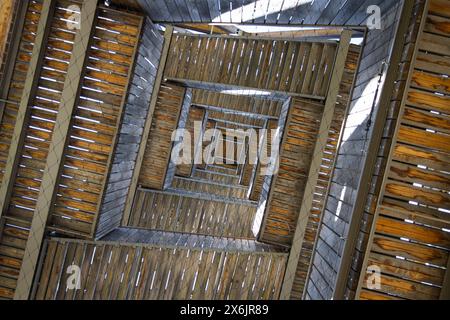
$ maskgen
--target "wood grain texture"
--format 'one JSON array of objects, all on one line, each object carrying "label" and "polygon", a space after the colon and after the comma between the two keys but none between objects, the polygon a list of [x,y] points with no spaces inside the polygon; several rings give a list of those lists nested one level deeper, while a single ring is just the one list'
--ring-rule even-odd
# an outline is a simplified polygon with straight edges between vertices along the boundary
[{"label": "wood grain texture", "polygon": [[[408,299],[433,299],[444,298],[448,287],[449,235],[447,227],[450,223],[450,219],[446,213],[450,208],[450,202],[448,196],[450,178],[447,171],[450,151],[448,147],[448,126],[449,120],[445,95],[450,94],[447,80],[448,72],[445,63],[450,54],[449,47],[450,42],[448,29],[449,17],[443,12],[437,12],[448,6],[448,1],[431,0],[426,8],[418,36],[414,55],[410,65],[409,78],[404,90],[402,103],[390,155],[381,189],[381,194],[376,211],[360,282],[359,297],[365,299],[379,299],[381,295],[385,297]],[[381,267],[381,289],[368,288],[366,268],[375,265]]]},{"label": "wood grain texture", "polygon": [[[44,267],[37,282],[36,299],[41,300],[101,299],[120,300],[166,299],[237,300],[245,298],[256,300],[273,300],[278,298],[280,286],[286,260],[286,254],[278,252],[264,252],[222,249],[200,242],[195,245],[174,247],[165,245],[157,246],[150,244],[115,244],[111,242],[95,242],[54,239],[49,241],[47,251],[44,256]],[[72,292],[64,287],[68,276],[64,267],[80,254],[81,250],[85,252],[84,261],[92,261],[92,263],[81,263],[82,289]],[[126,279],[132,279],[135,281],[122,281]]]}]

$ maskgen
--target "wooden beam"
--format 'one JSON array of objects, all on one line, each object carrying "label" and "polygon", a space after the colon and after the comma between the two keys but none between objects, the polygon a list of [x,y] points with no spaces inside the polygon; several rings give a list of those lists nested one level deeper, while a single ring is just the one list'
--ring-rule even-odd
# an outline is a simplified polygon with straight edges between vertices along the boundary
[{"label": "wooden beam", "polygon": [[[185,88],[184,96],[181,105],[178,115],[177,120],[177,124],[176,129],[186,129],[186,125],[189,115],[189,111],[191,107],[192,97],[192,88]],[[177,165],[173,162],[171,158],[173,149],[175,145],[174,141],[171,141],[169,150],[169,157],[168,162],[164,169],[162,177],[164,178],[162,186],[162,189],[169,188],[173,181],[177,167]]]},{"label": "wooden beam", "polygon": [[[395,126],[395,130],[392,137],[391,145],[385,167],[386,169],[384,173],[377,204],[372,223],[362,265],[361,272],[358,283],[356,294],[356,299],[359,299],[365,278],[369,262],[369,255],[371,251],[371,245],[374,240],[377,224],[383,204],[384,195],[389,177],[390,169],[393,162],[394,152],[398,142],[398,136],[401,123],[404,118],[405,107],[408,101],[408,91],[410,90],[413,79],[413,74],[417,61],[420,48],[419,44],[423,37],[430,11],[429,10],[434,1],[427,0],[424,6],[423,13],[419,28],[417,32],[417,37],[414,50],[408,70],[408,76],[402,94],[402,99],[399,112]],[[444,300],[450,299],[450,257],[447,262],[445,273],[443,278],[442,287],[440,292],[439,299]]]},{"label": "wooden beam", "polygon": [[447,263],[447,264],[442,286],[439,299],[442,300],[450,300],[450,256]]},{"label": "wooden beam", "polygon": [[209,120],[209,112],[206,110],[204,113],[202,122],[201,131],[199,134],[198,140],[195,146],[194,147],[194,154],[193,163],[191,166],[190,178],[191,176],[192,178],[197,169],[197,164],[195,163],[197,159],[201,156],[203,160],[202,149],[203,143],[203,139],[206,129],[207,124]]},{"label": "wooden beam", "polygon": [[306,227],[313,203],[313,198],[318,180],[320,168],[324,151],[327,143],[329,132],[334,114],[337,98],[341,81],[343,76],[352,34],[352,30],[344,30],[341,35],[329,89],[321,121],[319,132],[319,136],[316,143],[310,168],[300,211],[298,218],[285,274],[281,291],[280,298],[286,300],[290,298],[291,293],[298,263],[305,233]]},{"label": "wooden beam", "polygon": [[[192,21],[173,21],[165,20],[162,16],[160,20],[153,20],[154,23],[163,23],[168,25],[170,24],[175,25],[188,23],[192,28],[196,25],[202,25],[206,23],[210,26],[217,27],[236,27],[236,25],[246,25],[267,27],[271,26],[276,27],[299,28],[300,27],[325,28],[333,28],[340,27],[340,25],[338,26],[326,24],[301,24],[296,22],[286,23],[280,23],[270,22],[272,23],[264,22],[235,22],[214,22],[210,21],[206,22]],[[343,27],[358,31],[363,32],[368,28],[361,25],[354,24],[350,24]],[[243,33],[247,34],[251,35],[251,33]],[[148,10],[143,10],[146,11],[148,15]]]},{"label": "wooden beam", "polygon": [[[270,204],[273,198],[274,192],[273,186],[275,186],[280,176],[277,174],[265,174],[261,183],[262,183],[261,191],[259,197],[259,203],[266,202],[265,207],[260,214],[255,217],[255,233],[256,231],[256,222],[260,220],[258,230],[258,240],[263,241],[264,237],[264,232],[266,229],[267,220],[268,220]],[[278,121],[278,129],[281,134],[279,141],[278,153],[276,162],[280,163],[280,159],[284,156],[284,152],[286,152],[282,147],[287,143],[289,127],[294,116],[293,113],[294,108],[292,99],[287,99],[283,104]],[[267,166],[267,169],[273,170],[273,163],[271,160],[271,165]],[[270,144],[270,149],[272,149],[272,141]]]},{"label": "wooden beam", "polygon": [[165,190],[150,189],[142,188],[138,188],[139,191],[148,193],[177,196],[181,198],[189,198],[193,199],[210,201],[215,202],[226,203],[236,205],[242,205],[252,207],[257,207],[259,202],[244,199],[218,195],[201,192],[193,191],[189,191],[182,189],[175,189],[169,188]]},{"label": "wooden beam", "polygon": [[[351,103],[350,99],[353,95],[355,88],[354,85],[350,91],[347,105],[345,109],[344,116],[345,117],[341,124],[339,137],[337,143],[336,153],[330,165],[331,170],[327,180],[327,185],[328,185],[324,194],[324,200],[322,208],[322,212],[319,223],[317,227],[317,231],[314,242],[312,250],[312,254],[305,280],[305,284],[303,288],[302,299],[304,300],[306,296],[310,275],[314,266],[313,264],[318,242],[320,237],[320,231],[324,222],[323,220],[324,216],[325,209],[327,206],[332,185],[332,180],[336,170],[336,165],[339,151],[344,142],[343,137],[344,130],[346,126]],[[360,53],[353,77],[352,84],[355,83],[358,75],[358,71],[360,67],[362,59]],[[363,36],[364,42],[361,47],[364,47],[367,37],[367,29]]]},{"label": "wooden beam", "polygon": [[2,0],[0,7],[0,65],[3,60],[9,35],[12,19],[14,16],[14,11],[16,0]]},{"label": "wooden beam", "polygon": [[[311,29],[305,28],[304,30],[284,31],[266,32],[260,33],[256,33],[264,38],[269,39],[280,39],[288,41],[305,41],[304,38],[319,38],[317,37],[331,38],[332,37],[339,38],[344,28],[336,27],[331,28],[315,29]],[[312,41],[318,41],[316,40],[309,40]]]},{"label": "wooden beam", "polygon": [[[195,30],[192,28],[181,28],[174,26],[179,35],[185,35],[190,36],[194,35],[203,37],[214,36],[218,38],[234,38],[250,40],[280,41],[303,42],[335,43],[337,38],[339,38],[343,28],[338,28],[331,31],[325,29],[321,29],[304,31],[292,31],[249,33],[240,30],[237,34],[230,37],[231,32],[224,33],[212,32],[196,34],[194,34],[187,29]],[[214,31],[219,27],[215,26]],[[323,32],[316,32],[321,31]]]},{"label": "wooden beam", "polygon": [[164,43],[158,68],[157,74],[155,80],[153,92],[151,98],[149,111],[145,123],[141,141],[131,182],[127,197],[122,221],[122,225],[128,225],[129,220],[138,184],[139,177],[146,148],[150,132],[153,116],[157,101],[161,84],[163,80],[164,72],[168,54],[169,51],[173,33],[173,27],[167,25],[164,36]]},{"label": "wooden beam", "polygon": [[227,84],[221,84],[213,82],[209,82],[194,80],[183,78],[166,77],[165,80],[173,82],[180,83],[186,86],[199,89],[211,91],[233,90],[254,91],[248,96],[260,97],[269,100],[285,100],[290,97],[296,97],[310,99],[321,100],[325,100],[327,97],[310,94],[306,94],[288,91],[273,90],[264,88],[259,88],[245,85]]},{"label": "wooden beam", "polygon": [[398,23],[394,42],[390,52],[390,62],[387,69],[384,84],[378,104],[378,110],[373,125],[373,131],[370,140],[359,183],[358,184],[356,199],[347,233],[347,238],[345,242],[340,263],[333,295],[334,299],[340,300],[344,299],[350,270],[354,252],[358,238],[367,198],[370,188],[371,182],[377,159],[377,155],[384,129],[384,125],[398,73],[399,64],[402,56],[405,42],[405,35],[407,32],[414,5],[414,1],[404,1],[400,19]]},{"label": "wooden beam", "polygon": [[14,298],[22,300],[29,298],[41,246],[44,238],[44,234],[49,214],[53,204],[63,157],[67,145],[72,115],[78,101],[84,69],[92,32],[93,32],[96,18],[97,1],[88,0],[84,0],[81,9],[81,22],[74,41],[73,50],[68,68],[64,85],[61,95],[61,101],[56,119],[40,189],[26,247],[24,253],[24,257],[18,280]]},{"label": "wooden beam", "polygon": [[201,184],[217,186],[228,188],[243,190],[245,190],[248,188],[245,186],[239,185],[229,184],[218,182],[215,181],[202,178],[198,178],[177,176],[176,179],[178,180],[182,180],[186,181],[199,183]]},{"label": "wooden beam", "polygon": [[[209,120],[213,121],[227,125],[227,124],[230,125],[243,128],[258,129],[262,129],[263,127],[255,125],[246,124],[234,121],[227,120],[211,117],[210,116]],[[228,128],[218,125],[217,128],[220,129],[228,129]]]},{"label": "wooden beam", "polygon": [[[249,197],[251,195],[256,184],[257,178],[257,170],[259,169],[260,165],[260,160],[261,154],[264,149],[263,148],[263,143],[264,139],[270,139],[267,135],[267,131],[266,131],[264,136],[261,136],[257,153],[257,163],[253,166],[251,175],[250,179],[250,183],[248,187],[248,193]],[[269,121],[265,120],[263,128],[268,131]]]},{"label": "wooden beam", "polygon": [[17,16],[16,14],[15,20],[12,27],[12,33],[11,42],[7,51],[3,53],[3,57],[4,58],[0,57],[0,67],[1,65],[1,61],[5,61],[5,69],[3,73],[2,79],[0,79],[0,99],[5,99],[0,102],[0,123],[3,117],[5,104],[6,104],[4,100],[7,100],[11,79],[14,72],[15,62],[19,48],[20,42],[22,35],[22,30],[26,20],[26,15],[28,8],[29,0],[24,0],[19,6]]},{"label": "wooden beam", "polygon": [[263,120],[269,119],[273,120],[277,120],[279,118],[272,116],[255,113],[247,112],[240,110],[229,109],[227,108],[208,105],[196,103],[192,103],[192,105],[202,108],[209,111],[218,112],[223,113],[229,115],[237,115],[239,116],[251,118]]},{"label": "wooden beam", "polygon": [[17,170],[18,162],[21,156],[21,152],[25,136],[26,129],[31,111],[29,107],[32,103],[38,85],[39,71],[41,67],[46,46],[47,39],[50,29],[51,18],[55,7],[55,0],[44,0],[36,35],[35,42],[26,77],[18,111],[9,151],[2,183],[0,190],[0,217],[8,210],[9,202]]}]

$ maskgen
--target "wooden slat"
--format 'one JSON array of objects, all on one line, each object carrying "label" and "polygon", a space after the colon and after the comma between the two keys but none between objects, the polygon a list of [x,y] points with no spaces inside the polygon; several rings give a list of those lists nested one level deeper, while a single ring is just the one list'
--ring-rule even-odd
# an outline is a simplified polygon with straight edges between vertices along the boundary
[{"label": "wooden slat", "polygon": [[[54,239],[50,241],[43,262],[44,266],[37,282],[36,299],[69,300],[74,298],[119,300],[126,298],[131,300],[144,299],[202,299],[241,299],[246,296],[255,299],[277,299],[280,285],[286,261],[286,254],[271,252],[228,251],[220,249],[201,248],[199,243],[195,248],[126,244],[116,245],[106,242],[95,242]],[[81,289],[74,292],[66,291],[65,283],[68,275],[64,273],[66,266],[73,261],[79,262],[82,276]],[[126,279],[137,279],[135,288],[125,296]]]},{"label": "wooden slat", "polygon": [[56,185],[68,133],[71,120],[70,116],[74,110],[77,98],[73,88],[78,88],[81,81],[81,76],[86,55],[86,49],[89,43],[95,19],[95,15],[97,2],[88,1],[83,3],[82,9],[85,17],[80,23],[81,27],[75,38],[72,55],[67,72],[67,80],[61,94],[63,103],[61,104],[59,112],[55,122],[56,129],[53,135],[48,154],[47,163],[44,171],[39,194],[36,205],[36,213],[33,217],[30,230],[30,238],[25,249],[24,259],[19,277],[15,294],[15,299],[27,299],[30,293],[32,282],[45,229],[51,205],[54,192]]},{"label": "wooden slat", "polygon": [[[255,39],[251,38],[179,35],[174,38],[173,46],[169,52],[168,60],[172,66],[166,70],[165,77],[176,79],[186,79],[208,83],[216,83],[281,92],[289,92],[307,97],[316,97],[323,98],[328,90],[328,81],[330,77],[333,60],[336,50],[336,45],[329,43],[314,43],[312,52],[308,52],[309,64],[304,66],[305,73],[299,86],[293,85],[297,78],[288,75],[294,71],[290,58],[295,47],[304,45],[300,42],[290,42],[274,40]],[[203,51],[197,49],[200,40],[209,42],[208,54],[202,56],[202,67],[206,72],[197,72],[197,62],[199,54]],[[261,58],[262,66],[258,63],[262,52]],[[229,77],[222,77],[226,73]],[[299,65],[296,70],[301,70]],[[239,65],[239,72],[236,70]],[[207,59],[203,60],[206,55]]]},{"label": "wooden slat", "polygon": [[367,288],[365,274],[369,264],[379,265],[382,269],[381,288],[377,289],[378,294],[408,299],[435,299],[448,297],[448,266],[450,246],[448,228],[450,221],[446,213],[450,208],[450,200],[448,193],[450,186],[450,177],[447,170],[450,151],[448,135],[449,124],[447,96],[450,91],[447,81],[448,73],[446,62],[450,55],[448,24],[449,20],[445,13],[437,11],[448,6],[448,1],[433,0],[426,3],[417,42],[408,73],[408,79],[402,97],[402,103],[382,183],[380,196],[377,205],[358,287],[357,297],[368,299],[376,299],[381,298]]},{"label": "wooden slat", "polygon": [[168,54],[172,39],[173,28],[169,26],[166,30],[164,40],[164,44],[159,65],[152,95],[150,103],[150,108],[145,123],[137,158],[129,191],[127,198],[125,210],[124,209],[123,221],[126,226],[130,217],[135,195],[137,188],[143,161],[146,150],[146,146],[149,136],[153,121],[153,116],[158,100],[160,87],[162,82]]},{"label": "wooden slat", "polygon": [[159,91],[157,100],[152,119],[152,123],[148,140],[146,143],[146,149],[140,173],[139,184],[142,186],[155,189],[162,189],[164,185],[166,169],[170,161],[172,141],[172,133],[177,127],[185,93],[185,89],[180,86],[169,84],[162,84]]},{"label": "wooden slat", "polygon": [[289,299],[291,294],[293,283],[302,245],[305,235],[306,224],[312,207],[313,197],[319,176],[319,168],[328,137],[339,90],[339,86],[343,75],[351,38],[352,31],[344,30],[341,35],[333,70],[331,80],[330,86],[322,115],[318,132],[319,135],[314,147],[304,194],[299,213],[295,222],[295,232],[293,237],[291,249],[281,292],[281,299]]},{"label": "wooden slat", "polygon": [[23,141],[25,137],[25,128],[29,117],[31,101],[37,88],[39,72],[45,49],[45,43],[47,39],[49,26],[50,25],[52,13],[54,9],[54,3],[51,1],[45,1],[39,20],[38,31],[35,39],[35,43],[31,57],[25,83],[22,92],[12,139],[14,142],[10,147],[8,155],[7,166],[2,180],[7,182],[2,184],[0,191],[1,206],[1,210],[0,214],[4,215],[9,202],[8,199],[11,195],[13,178],[17,169],[17,164],[19,160],[19,150],[21,149]]}]

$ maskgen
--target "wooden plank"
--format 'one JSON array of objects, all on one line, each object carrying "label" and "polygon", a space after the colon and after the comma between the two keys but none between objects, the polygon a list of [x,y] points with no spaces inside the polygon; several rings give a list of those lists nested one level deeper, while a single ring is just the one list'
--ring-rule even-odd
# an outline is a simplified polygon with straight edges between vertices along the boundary
[{"label": "wooden plank", "polygon": [[[77,33],[75,38],[73,52],[70,62],[67,76],[62,93],[62,100],[56,120],[55,128],[50,146],[46,164],[44,171],[36,207],[31,226],[29,240],[25,249],[24,259],[19,277],[15,294],[15,299],[27,299],[29,296],[38,258],[44,235],[44,232],[51,207],[52,201],[48,201],[55,198],[55,189],[57,185],[58,177],[61,166],[61,162],[66,146],[72,114],[76,104],[86,58],[92,32],[94,28],[94,23],[96,15],[97,1],[87,1],[83,1],[81,27]],[[75,93],[73,88],[77,88]]]},{"label": "wooden plank", "polygon": [[[398,65],[400,63],[405,41],[404,36],[408,29],[410,20],[413,10],[413,2],[405,2],[401,10],[401,17],[395,30],[395,38],[390,53],[390,63],[386,71],[385,85],[381,93],[378,104],[380,108],[373,124],[373,132],[369,144],[367,154],[376,154],[381,142],[384,126],[383,126],[387,113],[390,100],[391,100],[394,84],[397,77]],[[376,157],[366,157],[362,171],[361,178],[358,184],[358,193],[355,198],[356,200],[352,214],[352,219],[347,234],[347,238],[345,242],[342,257],[344,257],[341,261],[339,267],[334,294],[334,299],[343,299],[347,285],[348,274],[351,266],[352,254],[355,247],[365,205],[370,186],[370,180],[375,167]]]},{"label": "wooden plank", "polygon": [[[404,277],[427,274],[434,269],[428,263],[444,267],[448,259],[448,251],[438,250],[438,247],[449,250],[448,234],[441,229],[448,223],[448,219],[438,213],[437,208],[448,208],[450,202],[447,196],[448,178],[444,168],[447,162],[448,142],[445,135],[448,125],[447,116],[424,112],[408,107],[411,106],[433,112],[445,110],[447,106],[438,91],[448,95],[449,89],[445,79],[424,71],[419,72],[416,68],[434,72],[445,71],[445,62],[430,53],[440,53],[448,55],[448,34],[445,30],[445,19],[429,15],[436,14],[436,9],[442,5],[442,1],[427,1],[418,33],[417,44],[414,50],[403,95],[399,114],[392,140],[392,144],[383,177],[381,191],[368,241],[368,245],[362,267],[363,272],[367,268],[369,256],[376,252],[386,255],[402,256],[407,259],[420,262],[424,265],[420,273],[411,266],[407,266]],[[413,286],[415,292],[407,292],[408,286],[399,282],[398,280],[385,282],[382,291],[411,299],[435,298],[447,295],[448,274],[441,273],[439,278],[423,282],[444,285],[440,291],[420,286]],[[399,212],[411,213],[411,221],[421,221],[413,224],[385,217],[403,218],[395,214]],[[362,294],[363,274],[361,274],[358,285],[357,297]],[[389,268],[398,267],[398,262],[389,262]],[[412,166],[396,162],[412,163]],[[437,66],[443,62],[442,70]],[[431,54],[431,60],[425,57]],[[420,216],[414,217],[417,211]],[[428,204],[422,207],[421,203]],[[418,205],[413,205],[415,201]]]},{"label": "wooden plank", "polygon": [[18,162],[21,156],[20,152],[25,138],[25,131],[31,110],[28,106],[32,104],[33,98],[38,86],[39,71],[43,62],[43,57],[46,47],[47,37],[48,37],[52,17],[55,5],[55,1],[50,0],[46,0],[43,4],[34,45],[21,98],[10,146],[7,161],[0,191],[0,216],[5,214],[9,204],[9,199],[12,193],[14,177],[16,176]]},{"label": "wooden plank", "polygon": [[[135,42],[131,56],[132,65],[128,68],[128,72],[126,80],[122,85],[124,92],[122,96],[122,100],[118,112],[118,116],[114,124],[115,129],[114,139],[113,137],[111,146],[115,146],[113,150],[117,151],[116,149],[119,138],[119,133],[117,129],[119,128],[123,118],[123,113],[124,108],[127,98],[127,93],[131,84],[131,78],[134,71],[135,60],[138,47],[138,41]],[[104,202],[108,184],[111,173],[113,158],[113,152],[110,152],[106,165],[107,170],[104,178],[100,193],[101,197],[101,200],[97,202],[97,213],[99,214],[101,209]],[[139,39],[139,36],[142,31],[144,21],[143,17],[133,17],[129,16],[129,20],[133,18],[138,23],[135,25],[138,29],[135,39]],[[97,225],[99,220],[98,216],[94,221],[91,231],[91,236],[97,237]],[[121,13],[116,18],[122,21],[127,17]],[[105,9],[102,13],[114,13]]]},{"label": "wooden plank", "polygon": [[143,160],[144,160],[144,156],[153,118],[153,114],[155,109],[160,88],[162,82],[168,54],[172,39],[173,31],[173,26],[168,26],[165,31],[164,42],[160,63],[158,67],[157,75],[155,80],[153,93],[151,98],[149,111],[146,120],[141,140],[134,170],[132,180],[127,197],[122,223],[124,225],[128,225],[137,187]]},{"label": "wooden plank", "polygon": [[292,289],[301,249],[305,233],[306,225],[313,203],[313,198],[319,175],[319,169],[324,149],[326,145],[331,123],[333,116],[340,84],[343,74],[350,43],[352,31],[348,30],[344,30],[341,35],[331,79],[324,110],[320,124],[319,135],[314,148],[313,157],[309,171],[307,184],[297,222],[296,223],[295,231],[284,278],[280,296],[281,299],[289,299],[291,294]]},{"label": "wooden plank", "polygon": [[448,260],[446,268],[445,275],[443,279],[443,282],[439,298],[441,300],[450,300],[450,255]]}]

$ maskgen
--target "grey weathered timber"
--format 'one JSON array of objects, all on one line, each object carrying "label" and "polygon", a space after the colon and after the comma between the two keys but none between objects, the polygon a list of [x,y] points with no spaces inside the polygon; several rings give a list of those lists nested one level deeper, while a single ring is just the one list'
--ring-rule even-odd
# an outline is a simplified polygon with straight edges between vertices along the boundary
[{"label": "grey weathered timber", "polygon": [[[218,25],[224,25],[240,23],[248,24],[275,25],[290,24],[288,25],[311,24],[325,26],[339,26],[345,23],[349,26],[357,26],[363,23],[369,15],[366,11],[367,6],[371,4],[378,4],[383,10],[387,10],[396,2],[393,0],[379,0],[370,2],[358,0],[333,0],[325,7],[326,1],[319,0],[313,1],[282,1],[278,0],[262,1],[255,8],[256,1],[231,0],[227,3],[232,3],[233,15],[230,14],[230,6],[217,6],[217,0],[190,1],[187,10],[177,10],[182,4],[172,1],[139,0],[138,2],[154,21],[161,22],[184,23],[207,23],[214,22]],[[241,11],[244,6],[245,12]]]},{"label": "grey weathered timber", "polygon": [[[227,120],[210,117],[209,120],[214,121],[220,123],[227,124],[239,127],[245,128],[262,129],[262,127],[256,125],[246,124],[234,121]],[[218,124],[217,129],[228,129],[225,127],[223,127],[219,125]]]},{"label": "grey weathered timber", "polygon": [[266,244],[253,240],[233,238],[224,238],[178,232],[171,232],[155,230],[150,230],[126,227],[120,227],[101,239],[102,242],[134,244],[149,244],[159,246],[185,247],[193,249],[198,248],[210,250],[218,249],[231,252],[252,252],[285,253],[285,249],[281,247]]},{"label": "grey weathered timber", "polygon": [[[157,194],[162,194],[179,196],[188,198],[205,200],[209,201],[225,203],[243,205],[253,207],[255,207],[259,204],[255,201],[253,201],[237,198],[235,198],[205,193],[188,191],[180,189],[169,188],[165,190],[148,189],[144,188],[138,188],[139,191]],[[214,173],[213,171],[209,173]]]},{"label": "grey weathered timber", "polygon": [[[330,164],[331,172],[328,179],[328,186],[325,193],[324,197],[323,212],[327,211],[327,204],[330,198],[330,192],[332,184],[332,179],[334,175],[336,169],[337,159],[337,155]],[[306,277],[306,281],[303,292],[303,299],[306,299],[309,278],[314,264],[314,257],[317,253],[317,248],[319,241],[319,237],[320,233],[317,232],[312,250],[313,253]],[[343,120],[341,127],[336,150],[341,150],[344,141],[343,138],[343,134],[346,124],[346,119]],[[357,65],[352,83],[355,83],[357,75],[357,70],[359,70],[361,63],[361,56],[358,60],[358,65]],[[321,215],[318,227],[317,228],[318,232],[320,230],[324,222],[324,215]],[[347,117],[349,111],[350,105],[350,100],[344,113]],[[353,86],[350,92],[350,98],[354,92],[354,88]],[[364,34],[363,38],[366,38],[367,34],[367,29]]]},{"label": "grey weathered timber", "polygon": [[80,28],[76,34],[71,59],[69,64],[66,78],[61,96],[61,101],[58,113],[56,118],[54,130],[44,171],[38,198],[36,202],[36,209],[35,209],[27,243],[15,293],[15,299],[28,299],[32,285],[40,250],[43,240],[47,221],[55,195],[55,191],[58,183],[58,178],[61,167],[62,160],[68,139],[69,130],[73,111],[76,107],[86,59],[91,36],[93,30],[96,17],[97,1],[88,0],[84,0],[81,10],[81,17]]},{"label": "grey weathered timber", "polygon": [[[101,201],[98,201],[96,211],[99,215],[104,204],[105,198],[108,192],[108,188],[109,180],[113,167],[115,152],[117,148],[120,137],[120,133],[118,129],[114,136],[112,145],[114,146],[115,151],[110,154],[107,163],[107,173],[102,185],[100,194],[101,196]],[[136,56],[139,44],[139,41],[136,41],[133,49],[131,66],[127,74],[126,91],[128,94],[131,84],[131,80],[135,69],[136,61]],[[127,94],[123,94],[122,99],[120,106],[118,119],[116,123],[116,128],[120,128],[124,118],[124,111],[127,98]],[[100,218],[98,215],[94,220],[92,231],[92,236],[97,239],[98,230],[98,226]],[[139,27],[139,35],[142,31],[144,20],[141,16]]]},{"label": "grey weathered timber", "polygon": [[32,54],[27,74],[17,115],[14,131],[12,137],[4,174],[2,184],[0,190],[0,216],[8,209],[9,201],[11,194],[19,160],[21,155],[20,151],[22,148],[26,130],[25,130],[29,118],[30,110],[29,105],[32,103],[38,84],[39,71],[41,67],[46,46],[47,38],[49,33],[51,20],[55,6],[55,1],[49,0],[45,0],[43,4]]},{"label": "grey weathered timber", "polygon": [[[118,140],[113,157],[111,168],[103,201],[99,214],[96,230],[95,239],[100,238],[111,231],[120,226],[133,173],[138,150],[149,107],[158,66],[163,45],[164,37],[159,32],[158,26],[154,25],[149,18],[145,18],[138,44],[138,48],[133,66],[133,73],[128,91],[126,103],[123,110],[123,117],[118,135]],[[126,191],[117,196],[117,190]]]},{"label": "grey weathered timber", "polygon": [[328,135],[333,117],[341,80],[343,75],[352,33],[352,30],[344,30],[341,35],[329,89],[321,122],[319,133],[314,150],[303,199],[295,231],[291,249],[281,291],[280,299],[289,299],[291,292],[305,232],[307,222],[313,203],[313,197],[319,176],[319,170],[322,160],[323,152],[327,143]]},{"label": "grey weathered timber", "polygon": [[382,29],[368,29],[356,78],[358,85],[354,88],[348,113],[346,115],[342,143],[336,156],[336,166],[332,176],[329,195],[326,202],[326,207],[322,214],[322,227],[319,232],[310,275],[307,280],[307,297],[314,299],[332,299],[333,290],[345,240],[350,220],[350,213],[354,205],[359,181],[369,141],[378,109],[378,102],[386,72],[386,67],[381,72],[380,68],[389,58],[389,51],[394,41],[395,30],[398,23],[402,3],[398,3],[382,16],[381,25]]},{"label": "grey weathered timber", "polygon": [[[191,107],[192,97],[192,88],[186,88],[185,93],[182,105],[180,112],[177,129],[185,129],[189,114],[189,111]],[[168,188],[170,187],[175,176],[176,168],[177,166],[172,160],[170,156],[169,164],[165,167],[165,171],[163,175],[164,179],[164,189]],[[169,151],[171,156],[173,150],[176,145],[176,143],[172,142],[171,147]],[[182,141],[177,143],[182,143]]]},{"label": "grey weathered timber", "polygon": [[135,195],[137,188],[139,176],[150,131],[154,112],[156,105],[161,83],[163,80],[164,71],[171,42],[173,33],[173,26],[168,26],[165,31],[163,48],[160,61],[154,85],[154,89],[151,97],[150,106],[146,120],[137,157],[132,179],[127,198],[122,221],[122,225],[127,225],[131,212]]},{"label": "grey weathered timber", "polygon": [[[371,180],[375,167],[377,159],[376,155],[381,142],[384,128],[383,123],[385,121],[398,73],[399,64],[401,60],[405,43],[405,35],[408,31],[410,19],[413,11],[414,1],[404,1],[399,22],[396,30],[394,43],[391,49],[390,59],[390,63],[386,72],[385,84],[379,102],[379,110],[375,119],[371,138],[369,144],[367,155],[373,155],[366,159],[358,186],[358,191],[348,230],[348,236],[345,242],[341,263],[338,271],[336,285],[334,292],[335,299],[343,299],[345,294],[348,277],[352,261],[352,253],[356,245],[366,202],[367,197],[370,189]],[[358,299],[362,282],[365,276],[364,272],[368,257],[365,253],[356,295],[356,299]],[[376,226],[376,212],[371,226]],[[372,229],[368,243],[370,243],[374,233]],[[390,155],[386,167],[390,167],[391,157]],[[412,62],[417,54],[417,48],[413,55]],[[387,176],[385,175],[382,185],[385,185]],[[422,21],[420,29],[423,30],[424,21]],[[407,81],[408,84],[411,79],[411,73]],[[367,246],[366,253],[371,249]],[[398,124],[395,131],[398,132]],[[380,194],[379,199],[384,198]],[[393,142],[391,148],[396,144]],[[390,170],[386,170],[386,175]],[[393,137],[395,140],[396,132]],[[400,121],[400,115],[397,120]]]},{"label": "grey weathered timber", "polygon": [[198,178],[185,177],[181,176],[177,176],[176,179],[178,180],[182,180],[186,181],[195,182],[207,185],[225,187],[223,188],[228,188],[245,190],[248,188],[245,186],[239,185],[235,185],[217,182],[211,180]]},{"label": "grey weathered timber", "polygon": [[[247,90],[256,91],[256,93],[250,95],[258,97],[261,96],[266,99],[279,100],[285,100],[288,96],[295,97],[305,98],[309,99],[324,100],[327,98],[326,97],[317,95],[300,93],[285,91],[266,89],[261,89],[261,88],[243,85],[227,84],[219,84],[212,82],[207,82],[195,80],[181,78],[167,77],[166,80],[181,83],[186,85],[190,87],[209,90],[213,91],[230,90]],[[261,94],[258,93],[260,90]]]},{"label": "grey weathered timber", "polygon": [[230,115],[237,115],[250,118],[266,120],[267,119],[277,120],[278,118],[272,116],[254,113],[237,110],[230,109],[219,107],[207,105],[202,104],[194,103],[195,106],[203,108],[206,110],[211,111],[219,112]]}]

